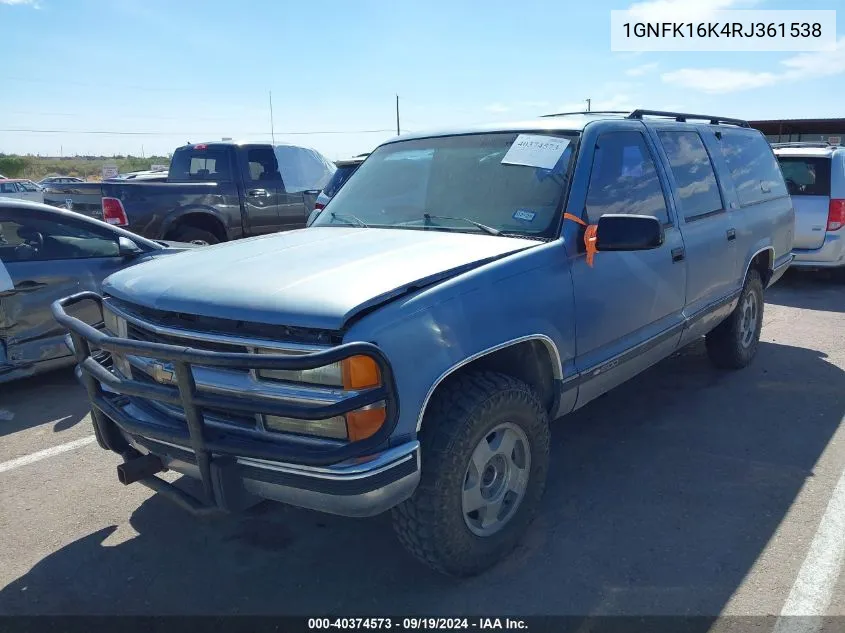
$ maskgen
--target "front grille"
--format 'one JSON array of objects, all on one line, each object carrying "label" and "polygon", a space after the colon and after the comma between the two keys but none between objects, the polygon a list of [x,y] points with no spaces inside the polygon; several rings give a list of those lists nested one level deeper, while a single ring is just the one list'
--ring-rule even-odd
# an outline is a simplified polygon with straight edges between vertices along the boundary
[{"label": "front grille", "polygon": [[189,347],[206,351],[241,353],[248,353],[247,347],[240,345],[221,342],[190,338],[186,338],[158,333],[143,328],[131,322],[127,322],[127,335],[130,339],[149,342],[160,343]]},{"label": "front grille", "polygon": [[[203,408],[202,410],[206,420],[213,423],[215,422],[245,428],[254,429],[258,426],[255,416],[251,414],[235,411],[212,408]],[[154,407],[160,411],[164,411],[169,415],[178,419],[184,424],[184,409],[178,406],[164,403],[155,403]],[[158,384],[153,378],[134,366],[132,372],[132,378],[140,382],[150,384]]]}]

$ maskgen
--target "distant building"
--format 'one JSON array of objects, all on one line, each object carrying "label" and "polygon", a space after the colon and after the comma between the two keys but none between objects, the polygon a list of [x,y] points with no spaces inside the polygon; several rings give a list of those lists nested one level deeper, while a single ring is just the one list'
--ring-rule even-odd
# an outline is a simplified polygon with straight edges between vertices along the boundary
[{"label": "distant building", "polygon": [[795,142],[799,141],[822,142],[828,142],[839,145],[845,141],[845,119],[841,118],[832,119],[791,119],[771,120],[749,121],[750,126],[763,132],[770,142]]}]

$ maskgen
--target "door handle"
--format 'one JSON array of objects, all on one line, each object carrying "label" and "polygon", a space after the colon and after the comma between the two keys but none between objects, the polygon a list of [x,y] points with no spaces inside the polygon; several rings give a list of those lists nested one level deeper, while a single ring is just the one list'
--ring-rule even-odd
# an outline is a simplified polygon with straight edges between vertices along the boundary
[{"label": "door handle", "polygon": [[247,195],[250,197],[265,197],[269,195],[266,189],[261,188],[257,189],[248,190]]},{"label": "door handle", "polygon": [[683,261],[685,258],[685,250],[682,246],[671,250],[671,254],[673,263]]},{"label": "door handle", "polygon": [[30,281],[24,281],[15,285],[14,290],[17,292],[31,292],[39,289],[48,285],[40,282]]},{"label": "door handle", "polygon": [[732,228],[728,229],[726,234],[727,238],[728,241],[732,241],[736,239],[736,230]]}]

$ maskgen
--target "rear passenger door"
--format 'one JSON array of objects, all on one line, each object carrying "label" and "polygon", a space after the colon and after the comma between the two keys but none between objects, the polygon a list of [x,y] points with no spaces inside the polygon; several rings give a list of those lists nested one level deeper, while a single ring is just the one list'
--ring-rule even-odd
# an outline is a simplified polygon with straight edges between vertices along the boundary
[{"label": "rear passenger door", "polygon": [[[661,246],[652,250],[624,252],[598,252],[591,268],[582,255],[570,259],[574,287],[576,330],[576,366],[586,377],[579,389],[578,407],[672,353],[680,339],[685,298],[686,267],[681,236],[670,210],[671,205],[665,190],[668,182],[656,156],[652,141],[645,135],[643,127],[632,123],[617,131],[606,131],[595,137],[584,136],[581,159],[591,160],[589,183],[585,197],[570,200],[570,210],[584,209],[587,222],[595,225],[603,214],[637,214],[657,217],[664,226],[665,238]],[[583,254],[582,243],[573,244]]]},{"label": "rear passenger door", "polygon": [[265,234],[281,230],[283,223],[280,212],[280,192],[282,188],[282,181],[276,157],[271,146],[246,146],[242,148],[243,155],[242,170],[244,185],[244,204],[247,216],[247,232],[251,235]]},{"label": "rear passenger door", "polygon": [[686,316],[692,316],[713,309],[728,296],[735,287],[737,252],[736,244],[737,232],[732,212],[728,209],[718,183],[710,154],[698,130],[700,126],[654,126],[653,130],[670,168],[669,172],[675,204],[680,218],[687,264]]}]

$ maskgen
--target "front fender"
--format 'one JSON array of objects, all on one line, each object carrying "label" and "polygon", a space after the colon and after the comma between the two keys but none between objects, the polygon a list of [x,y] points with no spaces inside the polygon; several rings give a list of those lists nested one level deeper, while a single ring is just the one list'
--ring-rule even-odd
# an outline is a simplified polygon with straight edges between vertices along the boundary
[{"label": "front fender", "polygon": [[573,319],[573,291],[566,253],[560,240],[521,251],[405,297],[399,298],[355,322],[344,336],[345,341],[361,340],[374,342],[385,352],[392,366],[398,390],[399,418],[394,436],[414,436],[419,429],[426,406],[433,392],[443,379],[469,362],[507,345],[533,339],[542,341],[551,355],[555,378],[562,380],[574,373],[575,330]]}]

